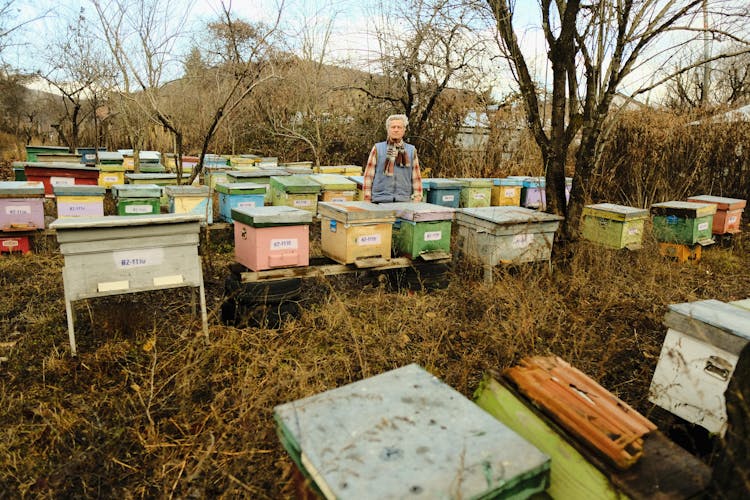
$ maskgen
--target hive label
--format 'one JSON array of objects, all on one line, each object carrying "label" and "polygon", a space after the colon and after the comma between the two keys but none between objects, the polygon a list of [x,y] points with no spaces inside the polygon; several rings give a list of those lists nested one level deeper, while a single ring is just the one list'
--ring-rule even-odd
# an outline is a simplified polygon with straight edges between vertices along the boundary
[{"label": "hive label", "polygon": [[53,186],[71,186],[75,185],[75,179],[71,177],[61,177],[52,176],[50,179],[50,184]]},{"label": "hive label", "polygon": [[294,200],[293,205],[295,207],[310,207],[312,204],[311,200],[305,199],[297,199],[299,200]]},{"label": "hive label", "polygon": [[506,189],[505,192],[505,197],[508,198],[514,198],[515,196],[515,192],[517,192],[513,189]]},{"label": "hive label", "polygon": [[708,229],[708,222],[703,222],[698,225],[698,230],[700,231],[704,231]]},{"label": "hive label", "polygon": [[153,212],[153,207],[150,205],[144,205],[129,205],[125,207],[125,213],[132,214],[149,214]]},{"label": "hive label", "polygon": [[736,216],[730,216],[728,219],[728,223],[732,224],[738,221]]},{"label": "hive label", "polygon": [[255,201],[242,201],[237,204],[238,209],[239,208],[254,208],[257,206],[256,205]]},{"label": "hive label", "polygon": [[515,248],[524,248],[528,247],[532,243],[534,239],[534,235],[530,233],[524,233],[518,234],[513,236],[512,245]]},{"label": "hive label", "polygon": [[629,228],[628,231],[628,235],[632,235],[631,236],[639,234],[639,232],[640,232],[638,228]]},{"label": "hive label", "polygon": [[31,215],[32,211],[30,205],[11,205],[5,207],[5,211],[6,215],[11,215],[15,216],[20,215]]},{"label": "hive label", "polygon": [[485,198],[485,193],[478,192],[480,193],[474,193],[473,195],[473,199],[478,200],[484,200]]},{"label": "hive label", "polygon": [[103,182],[106,183],[116,183],[119,181],[119,177],[115,175],[106,175],[102,177]]},{"label": "hive label", "polygon": [[2,240],[2,246],[8,248],[13,248],[19,246],[19,241],[17,240],[12,239]]},{"label": "hive label", "polygon": [[162,264],[164,259],[164,250],[161,248],[153,248],[151,249],[142,249],[123,251],[113,253],[115,264],[118,269],[127,269],[150,266],[158,266]]},{"label": "hive label", "polygon": [[368,235],[361,235],[356,238],[356,244],[360,246],[379,245],[381,244],[381,234],[370,234]]},{"label": "hive label", "polygon": [[424,241],[438,241],[442,239],[442,231],[430,231],[424,233]]},{"label": "hive label", "polygon": [[448,195],[443,195],[442,197],[442,201],[445,202],[453,202],[455,199],[455,195],[450,194]]},{"label": "hive label", "polygon": [[289,250],[296,250],[298,247],[298,239],[294,238],[287,238],[283,239],[270,239],[270,251]]}]

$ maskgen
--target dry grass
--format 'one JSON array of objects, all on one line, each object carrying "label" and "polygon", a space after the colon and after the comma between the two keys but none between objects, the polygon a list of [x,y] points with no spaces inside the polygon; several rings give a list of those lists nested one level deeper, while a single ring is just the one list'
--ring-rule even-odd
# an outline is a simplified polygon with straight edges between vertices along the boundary
[{"label": "dry grass", "polygon": [[704,298],[735,300],[750,296],[748,240],[737,238],[730,247],[708,249],[699,265],[681,264],[658,258],[653,241],[639,252],[613,251],[582,244],[550,274],[537,265],[497,269],[493,285],[483,283],[479,269],[465,262],[458,263],[447,288],[428,292],[392,291],[384,282],[354,277],[306,281],[300,298],[301,314],[275,328],[235,328],[222,325],[218,318],[231,250],[225,239],[213,234],[210,245],[203,245],[210,317],[210,345],[201,337],[199,321],[189,307],[190,291],[176,290],[90,300],[77,307],[78,359],[69,356],[61,275],[62,258],[48,245],[38,245],[35,255],[0,257],[0,313],[3,344],[0,385],[0,489],[5,497],[212,497],[279,498],[291,494],[283,482],[290,463],[276,438],[272,407],[415,361],[470,398],[485,372],[501,370],[528,355],[553,353],[565,358],[648,416],[652,412],[646,393],[666,330],[660,323],[668,304]]}]

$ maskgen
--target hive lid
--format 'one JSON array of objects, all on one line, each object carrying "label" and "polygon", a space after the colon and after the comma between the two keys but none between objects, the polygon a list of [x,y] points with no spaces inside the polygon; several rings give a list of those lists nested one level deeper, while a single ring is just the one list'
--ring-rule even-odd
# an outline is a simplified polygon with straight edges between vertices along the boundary
[{"label": "hive lid", "polygon": [[660,216],[665,215],[674,215],[679,217],[692,218],[696,218],[715,214],[717,206],[711,203],[700,203],[681,201],[668,201],[666,202],[653,204],[650,208],[651,214]]},{"label": "hive lid", "polygon": [[492,179],[480,178],[456,178],[455,180],[461,183],[461,187],[478,188],[490,188],[494,185]]},{"label": "hive lid", "polygon": [[357,186],[357,187],[362,188],[364,181],[364,176],[360,175],[350,175],[352,176],[347,176],[347,178],[354,182]]},{"label": "hive lid", "polygon": [[717,204],[717,209],[724,210],[736,210],[745,208],[746,204],[746,200],[708,195],[701,195],[689,197],[687,201],[692,202]]},{"label": "hive lid", "polygon": [[104,186],[92,185],[53,185],[53,191],[56,196],[102,196],[106,193],[106,189]]},{"label": "hive lid", "polygon": [[85,164],[68,162],[14,162],[12,166],[22,166],[26,169],[40,169],[63,170],[97,171],[98,173],[99,167],[91,166]]},{"label": "hive lid", "polygon": [[11,195],[15,196],[22,195],[40,196],[44,195],[44,185],[42,182],[32,181],[0,181],[0,195]]},{"label": "hive lid", "polygon": [[267,188],[266,184],[253,183],[249,182],[238,182],[234,183],[217,183],[215,187],[216,191],[225,194],[237,195],[248,194],[265,194]]},{"label": "hive lid", "polygon": [[232,219],[251,226],[258,227],[309,224],[312,222],[313,213],[309,211],[287,206],[263,206],[259,207],[239,207],[231,209],[231,215]]},{"label": "hive lid", "polygon": [[643,219],[648,218],[648,210],[641,208],[632,207],[608,203],[601,203],[584,206],[583,215],[590,215],[598,217],[621,221]]},{"label": "hive lid", "polygon": [[282,443],[292,457],[314,480],[319,489],[329,498],[492,498],[527,497],[544,488],[549,467],[549,458],[513,431],[453,389],[417,365],[412,364],[315,395],[274,407],[274,416]]},{"label": "hive lid", "polygon": [[124,172],[126,169],[126,167],[120,163],[110,163],[112,164],[104,163],[100,163],[96,165],[99,168],[101,172]]},{"label": "hive lid", "polygon": [[345,201],[341,202],[318,202],[318,212],[321,216],[325,216],[339,221],[348,222],[393,222],[395,219],[395,212],[384,204],[377,204],[365,201]]},{"label": "hive lid", "polygon": [[591,449],[600,454],[620,469],[627,469],[637,462],[643,452],[643,437],[658,428],[627,404],[609,392],[583,373],[556,356],[544,357],[539,356],[522,359],[519,364],[504,371],[503,375],[515,386],[520,393],[527,397],[555,422]]},{"label": "hive lid", "polygon": [[316,194],[320,192],[321,188],[320,184],[310,179],[310,177],[306,175],[288,175],[284,176],[274,176],[270,177],[270,184],[274,189],[288,193],[297,194]]},{"label": "hive lid", "polygon": [[527,188],[546,188],[546,177],[527,177],[523,179],[523,186]]},{"label": "hive lid", "polygon": [[356,190],[357,185],[354,181],[343,175],[339,174],[314,174],[309,176],[311,180],[321,185],[322,189],[325,191],[352,191]]},{"label": "hive lid", "polygon": [[539,211],[523,207],[511,206],[492,206],[490,207],[462,208],[456,210],[456,216],[457,220],[469,220],[474,218],[501,225],[547,222],[557,222],[565,219],[561,216]]},{"label": "hive lid", "polygon": [[287,176],[292,175],[282,169],[256,169],[254,170],[231,170],[226,172],[226,176],[237,179],[256,179],[263,178],[267,179],[271,176]]},{"label": "hive lid", "polygon": [[427,221],[448,220],[452,220],[455,212],[454,208],[429,203],[419,202],[396,202],[392,203],[383,203],[381,206],[393,209],[396,217],[407,220],[418,222]]},{"label": "hive lid", "polygon": [[113,194],[116,198],[149,198],[160,197],[162,193],[162,187],[155,184],[116,184],[111,187]]},{"label": "hive lid", "polygon": [[462,183],[456,179],[436,178],[430,178],[426,180],[429,187],[429,189],[461,189]]},{"label": "hive lid", "polygon": [[506,186],[523,186],[523,178],[512,178],[508,177],[506,178],[502,178],[496,179],[495,185]]},{"label": "hive lid", "polygon": [[168,196],[208,196],[209,192],[209,187],[204,185],[182,185],[178,186],[165,186],[165,194]]},{"label": "hive lid", "polygon": [[117,161],[121,163],[123,160],[123,154],[119,152],[98,151],[98,157],[100,162],[112,162]]},{"label": "hive lid", "polygon": [[115,227],[121,227],[168,224],[196,222],[204,221],[205,217],[199,214],[185,214],[161,214],[118,216],[86,217],[70,217],[58,218],[50,224],[50,228],[59,232],[72,229],[85,229]]},{"label": "hive lid", "polygon": [[750,340],[750,310],[712,299],[668,305],[668,311],[665,315],[664,324],[668,327],[695,338],[738,355],[744,345]]}]

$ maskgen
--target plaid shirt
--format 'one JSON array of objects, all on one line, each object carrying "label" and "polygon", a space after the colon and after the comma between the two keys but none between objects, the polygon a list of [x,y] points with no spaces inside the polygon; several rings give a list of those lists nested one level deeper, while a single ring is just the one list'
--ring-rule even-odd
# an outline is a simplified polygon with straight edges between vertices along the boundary
[{"label": "plaid shirt", "polygon": [[[372,185],[374,180],[377,161],[377,149],[374,145],[371,151],[364,171],[363,186],[363,196],[365,201],[371,201],[372,195]],[[416,149],[414,151],[412,166],[412,193],[411,197],[412,201],[417,202],[422,201],[423,194],[422,185],[422,179]]]}]

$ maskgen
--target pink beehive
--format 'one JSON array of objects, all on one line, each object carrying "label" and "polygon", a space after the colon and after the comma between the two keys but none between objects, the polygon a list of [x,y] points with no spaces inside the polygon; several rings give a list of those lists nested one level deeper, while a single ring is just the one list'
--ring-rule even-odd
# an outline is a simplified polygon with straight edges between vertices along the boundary
[{"label": "pink beehive", "polygon": [[276,268],[305,266],[309,265],[309,225],[312,221],[312,212],[285,206],[263,206],[263,207],[232,208],[232,218],[234,222],[235,260],[254,272]]}]

